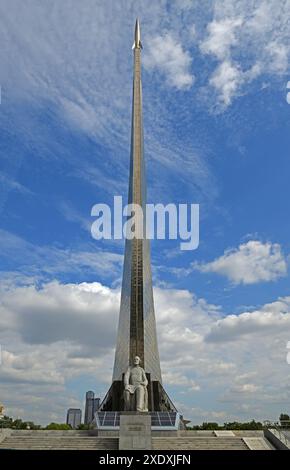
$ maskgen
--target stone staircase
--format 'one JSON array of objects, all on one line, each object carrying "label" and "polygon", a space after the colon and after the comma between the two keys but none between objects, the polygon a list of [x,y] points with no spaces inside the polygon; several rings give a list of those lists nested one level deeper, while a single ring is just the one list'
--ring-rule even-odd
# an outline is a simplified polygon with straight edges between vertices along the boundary
[{"label": "stone staircase", "polygon": [[39,450],[50,450],[54,449],[59,450],[111,450],[118,449],[118,438],[101,437],[78,434],[69,435],[66,431],[66,434],[49,431],[51,432],[42,431],[32,432],[26,431],[14,431],[0,442],[0,449]]},{"label": "stone staircase", "polygon": [[[119,438],[110,436],[98,436],[97,432],[85,431],[49,431],[7,430],[3,429],[0,433],[0,449],[39,450],[117,450],[119,445]],[[204,431],[204,432],[185,431],[173,436],[172,435],[152,436],[152,450],[259,450],[274,449],[262,433],[238,432],[233,435],[216,436],[213,432]]]},{"label": "stone staircase", "polygon": [[248,446],[245,443],[240,437],[212,437],[206,436],[208,437],[157,437],[152,439],[152,449],[155,450],[249,450]]}]

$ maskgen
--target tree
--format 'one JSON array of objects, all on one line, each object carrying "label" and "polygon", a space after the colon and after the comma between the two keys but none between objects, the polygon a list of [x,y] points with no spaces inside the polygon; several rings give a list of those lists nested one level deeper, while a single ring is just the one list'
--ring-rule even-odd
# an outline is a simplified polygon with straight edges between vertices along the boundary
[{"label": "tree", "polygon": [[72,429],[71,426],[64,423],[57,423],[53,422],[48,425],[47,425],[45,429],[48,430],[70,430]]},{"label": "tree", "polygon": [[200,428],[202,430],[217,430],[219,427],[218,423],[214,422],[204,422]]},{"label": "tree", "polygon": [[0,423],[0,427],[3,428],[12,428],[13,420],[13,419],[5,415],[1,420]]},{"label": "tree", "polygon": [[197,430],[251,430],[261,430],[265,427],[264,426],[261,422],[257,422],[253,420],[249,422],[239,423],[241,422],[229,422],[223,423],[225,424],[221,426],[214,422],[205,422],[201,425],[197,425],[190,427],[186,429]]},{"label": "tree", "polygon": [[224,423],[224,429],[229,430],[262,430],[264,426],[263,425],[261,422],[256,422],[255,420],[251,420],[253,421],[241,423],[239,422],[234,422]]},{"label": "tree", "polygon": [[281,426],[286,427],[290,427],[290,419],[289,415],[285,413],[281,413],[279,418],[280,424]]},{"label": "tree", "polygon": [[39,429],[42,427],[40,426],[35,424],[31,421],[22,421],[21,419],[17,419],[13,420],[13,418],[6,416],[4,416],[0,421],[0,428],[4,428],[23,429]]},{"label": "tree", "polygon": [[77,429],[80,430],[87,430],[91,429],[91,426],[88,424],[80,424]]},{"label": "tree", "polygon": [[192,430],[217,430],[222,428],[217,424],[219,423],[213,422],[203,422],[203,424],[201,425],[195,425],[191,427],[188,426],[187,429]]}]

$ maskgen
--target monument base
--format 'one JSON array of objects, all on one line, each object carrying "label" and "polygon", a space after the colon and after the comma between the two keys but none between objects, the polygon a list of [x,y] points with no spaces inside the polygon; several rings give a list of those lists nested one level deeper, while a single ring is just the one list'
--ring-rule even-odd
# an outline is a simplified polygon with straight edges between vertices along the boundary
[{"label": "monument base", "polygon": [[119,442],[119,450],[152,450],[151,424],[151,416],[146,413],[124,412],[120,415]]},{"label": "monument base", "polygon": [[161,431],[177,432],[179,430],[185,429],[185,424],[182,416],[181,416],[176,412],[162,412],[156,411],[152,412],[118,411],[119,412],[111,411],[97,411],[94,416],[94,420],[92,424],[102,435],[117,435],[120,428],[120,419],[122,415],[149,416],[151,420],[151,428],[152,432]]}]

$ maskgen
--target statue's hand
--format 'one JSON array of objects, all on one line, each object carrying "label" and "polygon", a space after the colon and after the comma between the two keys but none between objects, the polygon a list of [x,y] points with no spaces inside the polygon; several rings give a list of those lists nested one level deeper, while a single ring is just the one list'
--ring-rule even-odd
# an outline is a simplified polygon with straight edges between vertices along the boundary
[{"label": "statue's hand", "polygon": [[125,391],[130,391],[130,385],[126,385],[125,387]]}]

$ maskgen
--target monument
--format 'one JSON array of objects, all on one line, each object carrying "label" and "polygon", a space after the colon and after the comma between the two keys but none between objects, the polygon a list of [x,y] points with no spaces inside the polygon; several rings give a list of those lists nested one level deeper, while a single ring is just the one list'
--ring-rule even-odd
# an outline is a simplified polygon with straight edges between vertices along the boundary
[{"label": "monument", "polygon": [[133,367],[129,366],[124,376],[124,393],[125,411],[131,411],[148,412],[148,394],[147,389],[148,381],[144,369],[140,367],[140,359],[137,355],[134,359],[134,363]]},{"label": "monument", "polygon": [[[108,392],[100,406],[99,411],[133,411],[137,412],[172,411],[177,411],[163,388],[157,340],[153,295],[149,240],[144,235],[131,239],[126,238],[120,311],[112,384]],[[143,208],[143,214],[136,214],[136,224],[143,228],[141,235],[146,234],[146,218],[145,214],[146,196],[146,186],[145,169],[143,149],[142,95],[141,72],[141,53],[142,47],[139,21],[136,20],[133,49],[134,53],[134,66],[131,131],[131,149],[128,204],[137,204]],[[139,232],[135,228],[135,233]]]}]

